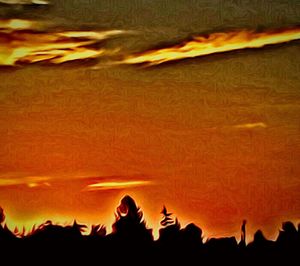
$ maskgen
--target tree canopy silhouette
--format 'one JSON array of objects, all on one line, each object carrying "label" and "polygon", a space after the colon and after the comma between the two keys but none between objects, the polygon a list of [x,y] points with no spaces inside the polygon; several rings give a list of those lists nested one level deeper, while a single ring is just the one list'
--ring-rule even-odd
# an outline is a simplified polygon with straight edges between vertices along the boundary
[{"label": "tree canopy silhouette", "polygon": [[79,224],[75,220],[72,225],[63,226],[55,224],[51,221],[47,221],[26,234],[17,234],[9,230],[5,222],[5,215],[3,210],[0,206],[0,260],[11,251],[17,254],[24,252],[31,254],[36,253],[50,259],[60,256],[67,258],[69,262],[76,262],[82,258],[85,262],[90,259],[109,258],[118,263],[129,263],[125,265],[144,264],[138,257],[142,256],[143,261],[154,265],[157,261],[162,264],[177,263],[187,264],[197,261],[210,264],[251,265],[264,263],[270,265],[281,262],[287,265],[294,260],[299,261],[300,243],[300,226],[296,227],[291,221],[284,222],[276,240],[274,241],[266,239],[261,230],[256,231],[252,242],[246,244],[246,220],[241,223],[241,238],[239,242],[233,237],[208,239],[204,242],[201,228],[192,223],[182,228],[177,218],[173,218],[171,214],[164,205],[161,213],[163,217],[160,223],[162,227],[159,231],[159,238],[154,240],[152,230],[147,227],[143,217],[143,213],[132,197],[127,195],[121,201],[115,212],[115,221],[112,226],[112,232],[107,235],[105,226],[100,224],[92,226],[88,235],[87,226]]}]

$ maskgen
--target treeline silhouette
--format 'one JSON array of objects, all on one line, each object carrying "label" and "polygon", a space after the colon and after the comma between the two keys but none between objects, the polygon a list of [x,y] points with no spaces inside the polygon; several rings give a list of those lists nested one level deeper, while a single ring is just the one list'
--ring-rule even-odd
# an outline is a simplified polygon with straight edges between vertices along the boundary
[{"label": "treeline silhouette", "polygon": [[168,265],[172,264],[179,265],[218,265],[222,264],[229,265],[279,265],[299,265],[300,251],[300,224],[297,229],[292,222],[284,222],[276,240],[274,241],[266,239],[260,229],[255,233],[253,241],[246,244],[246,221],[242,221],[241,232],[241,238],[238,242],[235,237],[215,238],[210,238],[204,241],[201,229],[192,223],[182,229],[177,219],[173,218],[164,205],[162,212],[161,227],[157,241],[153,239],[152,229],[148,229],[143,218],[143,213],[130,196],[125,196],[122,200],[115,213],[116,219],[112,227],[112,231],[109,235],[103,225],[93,225],[89,233],[85,233],[88,227],[79,224],[74,221],[73,225],[65,226],[55,225],[50,220],[34,229],[28,234],[10,231],[6,225],[4,211],[0,207],[0,264],[7,259],[11,262],[20,262],[24,264],[36,262],[40,265],[51,262],[59,265],[64,261],[69,265],[81,261],[86,265],[95,264],[94,260],[100,265]]}]

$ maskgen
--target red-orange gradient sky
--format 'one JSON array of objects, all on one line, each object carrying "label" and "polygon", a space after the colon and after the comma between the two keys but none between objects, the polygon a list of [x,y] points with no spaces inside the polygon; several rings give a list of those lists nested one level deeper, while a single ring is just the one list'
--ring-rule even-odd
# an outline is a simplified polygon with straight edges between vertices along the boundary
[{"label": "red-orange gradient sky", "polygon": [[[105,223],[109,229],[114,217],[114,210],[123,195],[128,194],[134,197],[143,210],[149,226],[158,228],[163,204],[183,223],[194,222],[202,228],[206,236],[238,235],[241,221],[247,218],[250,234],[260,227],[268,237],[276,235],[282,221],[289,220],[297,222],[300,218],[300,64],[299,41],[257,50],[246,50],[186,60],[145,68],[133,65],[110,65],[100,59],[96,62],[76,62],[58,65],[44,64],[26,65],[0,69],[0,204],[5,210],[9,227],[26,225],[28,229],[34,224],[50,219],[61,223],[70,222],[75,218],[84,223]],[[120,46],[128,53],[176,44],[192,35],[241,29],[274,28],[292,27],[299,24],[299,1],[254,1],[236,4],[232,1],[75,1],[52,1],[52,6],[33,7],[0,6],[0,17],[39,20],[55,29],[74,30],[121,30],[133,33],[104,41],[103,46],[109,51],[117,51]]]}]

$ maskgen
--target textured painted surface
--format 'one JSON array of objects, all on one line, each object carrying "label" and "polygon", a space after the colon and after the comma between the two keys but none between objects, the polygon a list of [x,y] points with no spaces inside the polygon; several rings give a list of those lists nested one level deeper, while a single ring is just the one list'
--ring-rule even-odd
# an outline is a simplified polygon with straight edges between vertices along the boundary
[{"label": "textured painted surface", "polygon": [[[184,222],[193,221],[203,228],[207,235],[224,235],[238,233],[242,219],[247,218],[251,229],[263,228],[267,236],[275,234],[281,221],[300,219],[300,77],[300,58],[299,41],[260,50],[247,50],[182,61],[149,68],[130,66],[107,66],[77,63],[56,66],[33,65],[22,68],[0,68],[0,204],[6,211],[9,220],[27,225],[50,218],[63,221],[77,217],[84,222],[110,222],[113,218],[113,209],[122,195],[128,193],[135,197],[143,209],[150,225],[156,227],[159,222],[159,214],[163,203]],[[299,1],[88,1],[52,1],[51,7],[28,7],[0,6],[0,17],[5,18],[41,19],[46,23],[52,23],[68,30],[137,30],[136,35],[110,40],[105,44],[112,48],[121,45],[128,51],[135,52],[177,43],[193,35],[239,29],[278,28],[299,25],[300,11]],[[147,185],[119,187],[96,191],[85,191],[85,187],[93,183],[118,182],[123,183],[144,181]]]}]

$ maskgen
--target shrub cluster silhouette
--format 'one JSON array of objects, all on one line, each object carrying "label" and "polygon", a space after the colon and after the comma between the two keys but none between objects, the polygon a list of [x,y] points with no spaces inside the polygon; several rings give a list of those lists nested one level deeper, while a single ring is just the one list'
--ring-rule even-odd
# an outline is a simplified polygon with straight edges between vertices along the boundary
[{"label": "shrub cluster silhouette", "polygon": [[[235,237],[219,238],[213,238],[203,241],[202,230],[192,223],[182,229],[177,219],[172,219],[172,213],[169,213],[164,205],[162,212],[163,217],[161,223],[162,227],[159,231],[159,236],[158,240],[153,239],[152,230],[147,228],[142,212],[130,196],[125,196],[116,211],[116,219],[112,227],[112,233],[107,234],[104,225],[93,225],[89,234],[83,233],[87,230],[85,225],[81,225],[74,221],[73,225],[65,226],[56,225],[49,221],[32,230],[29,234],[11,232],[5,224],[4,210],[0,206],[0,265],[6,255],[9,260],[21,259],[24,265],[25,259],[32,263],[34,258],[44,258],[40,263],[47,261],[60,264],[62,258],[70,264],[82,260],[86,263],[93,260],[101,261],[104,265],[118,264],[131,265],[155,264],[166,265],[173,263],[181,265],[223,264],[227,265],[259,265],[264,264],[269,265],[281,263],[295,265],[299,264],[300,240],[300,225],[296,228],[292,222],[284,222],[278,236],[275,241],[266,239],[260,229],[255,233],[253,241],[246,245],[246,221],[242,221],[241,232],[241,239],[238,243]],[[110,261],[110,264],[105,264],[104,261]]]}]

